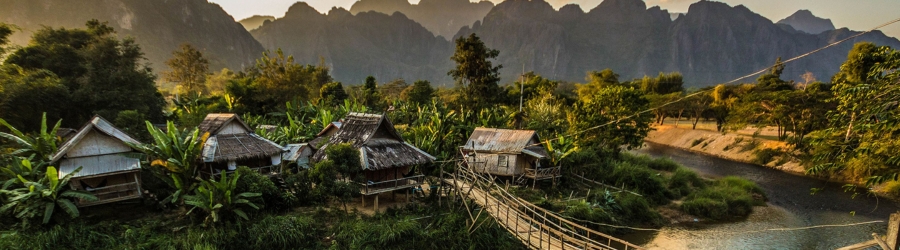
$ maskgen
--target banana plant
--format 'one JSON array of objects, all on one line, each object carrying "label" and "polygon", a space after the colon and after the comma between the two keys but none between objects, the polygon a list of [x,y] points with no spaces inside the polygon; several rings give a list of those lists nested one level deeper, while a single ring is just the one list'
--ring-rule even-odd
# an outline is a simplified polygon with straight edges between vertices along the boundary
[{"label": "banana plant", "polygon": [[42,224],[48,224],[53,217],[58,221],[63,221],[55,211],[60,209],[71,218],[77,218],[80,214],[76,205],[71,199],[77,199],[85,201],[96,201],[97,197],[85,191],[68,190],[68,184],[72,177],[82,169],[81,167],[66,175],[61,180],[58,176],[59,173],[55,167],[49,166],[46,170],[44,177],[39,180],[30,180],[21,175],[16,177],[23,183],[22,187],[11,190],[0,190],[1,193],[9,197],[6,204],[0,207],[0,214],[11,214],[18,219],[23,220],[23,225],[27,225],[30,220],[39,216],[42,216]]},{"label": "banana plant", "polygon": [[202,148],[209,136],[209,133],[201,133],[198,128],[178,130],[171,121],[167,123],[167,131],[165,132],[155,127],[148,120],[145,125],[153,138],[153,144],[131,144],[130,146],[147,155],[150,162],[149,171],[177,191],[172,195],[164,199],[164,203],[170,202],[172,203],[181,202],[179,195],[187,193],[195,187],[198,181],[199,167],[198,161],[202,152]]},{"label": "banana plant", "polygon": [[48,162],[56,151],[61,140],[56,134],[61,124],[61,120],[57,121],[53,128],[48,131],[46,113],[43,113],[40,131],[33,135],[27,135],[9,124],[6,120],[0,118],[0,124],[10,130],[10,133],[0,132],[0,137],[19,146],[12,152],[6,155],[27,157],[32,156],[41,161]]},{"label": "banana plant", "polygon": [[561,165],[562,160],[569,156],[571,154],[578,151],[578,147],[575,145],[574,140],[570,138],[566,139],[567,138],[561,135],[554,140],[546,140],[545,144],[550,154],[550,159],[551,163],[555,168]]},{"label": "banana plant", "polygon": [[2,183],[2,189],[7,190],[15,184],[25,185],[21,181],[20,176],[26,179],[37,179],[43,174],[40,165],[33,165],[30,159],[20,158],[18,160],[14,160],[8,165],[0,169],[0,183]]},{"label": "banana plant", "polygon": [[249,219],[244,209],[248,207],[258,211],[259,207],[247,198],[259,197],[262,194],[248,192],[236,193],[237,182],[241,175],[236,173],[229,178],[226,173],[223,172],[219,181],[213,179],[209,180],[203,180],[196,189],[193,195],[185,196],[185,204],[192,206],[188,213],[189,214],[197,209],[201,210],[207,214],[204,220],[204,225],[209,225],[214,224],[222,220],[223,215],[233,214],[244,220]]}]

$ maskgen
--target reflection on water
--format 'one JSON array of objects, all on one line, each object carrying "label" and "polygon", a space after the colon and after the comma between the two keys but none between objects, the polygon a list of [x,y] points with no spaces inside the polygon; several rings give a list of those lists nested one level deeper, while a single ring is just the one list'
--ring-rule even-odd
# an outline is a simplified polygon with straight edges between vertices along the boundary
[{"label": "reflection on water", "polygon": [[[846,224],[880,220],[887,221],[890,213],[900,210],[900,205],[896,202],[864,195],[853,196],[853,192],[843,192],[842,185],[812,178],[794,175],[763,167],[730,161],[698,154],[675,148],[659,145],[649,144],[648,146],[633,152],[657,157],[668,157],[706,177],[739,176],[754,181],[765,191],[769,200],[767,207],[756,207],[751,215],[745,220],[735,222],[710,224],[700,223],[667,227],[658,232],[646,233],[636,233],[625,238],[651,249],[833,249],[871,239],[871,233],[876,232],[883,235],[886,230],[886,223],[879,223],[848,227],[827,227],[802,230],[766,230],[771,229],[796,228],[823,225]],[[809,194],[812,188],[822,189],[813,195]]]}]

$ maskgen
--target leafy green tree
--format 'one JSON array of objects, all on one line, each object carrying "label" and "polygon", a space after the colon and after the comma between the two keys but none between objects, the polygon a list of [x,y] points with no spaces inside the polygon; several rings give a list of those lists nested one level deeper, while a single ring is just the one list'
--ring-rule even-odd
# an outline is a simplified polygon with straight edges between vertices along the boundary
[{"label": "leafy green tree", "polygon": [[13,33],[12,27],[8,24],[4,23],[0,23],[0,59],[4,59],[3,58],[6,53],[6,46],[9,42],[9,38]]},{"label": "leafy green tree", "polygon": [[580,101],[588,101],[592,97],[603,89],[609,87],[618,86],[622,84],[618,79],[619,75],[615,73],[610,69],[605,69],[601,71],[592,71],[588,72],[586,77],[587,83],[576,85],[576,92],[579,97],[587,98]]},{"label": "leafy green tree", "polygon": [[64,222],[65,218],[61,217],[60,213],[55,212],[58,208],[71,218],[77,218],[80,214],[77,207],[71,199],[79,199],[87,201],[95,201],[98,199],[91,194],[83,191],[68,190],[68,184],[72,177],[81,170],[81,166],[71,173],[69,173],[60,180],[57,169],[51,166],[46,168],[46,173],[44,177],[39,180],[29,180],[25,179],[21,176],[17,177],[22,181],[22,186],[11,190],[0,190],[3,195],[8,196],[7,203],[0,207],[0,214],[11,214],[16,218],[21,220],[23,226],[27,227],[32,219],[37,218],[41,218],[42,224],[48,224],[52,218],[58,223]]},{"label": "leafy green tree", "polygon": [[553,81],[542,77],[532,72],[527,72],[520,80],[507,87],[508,98],[510,104],[518,104],[520,97],[520,91],[523,91],[522,100],[527,101],[540,96],[550,94],[556,89],[559,84],[557,81]]},{"label": "leafy green tree", "polygon": [[406,100],[414,104],[418,105],[427,104],[431,103],[435,94],[435,90],[432,87],[429,81],[420,80],[415,82],[414,82],[412,86],[405,88],[401,95],[402,99]]},{"label": "leafy green tree", "polygon": [[900,77],[900,52],[886,46],[879,47],[871,43],[857,43],[849,53],[847,61],[841,66],[841,71],[832,78],[833,102],[837,107],[827,116],[830,123],[828,128],[816,131],[809,135],[814,164],[807,172],[811,174],[838,174],[865,179],[868,185],[875,185],[890,180],[897,180],[900,173],[900,157],[896,153],[900,148],[900,125],[899,114],[895,104],[900,100],[900,86],[896,85]]},{"label": "leafy green tree", "polygon": [[292,101],[315,101],[320,95],[319,91],[325,84],[334,81],[329,74],[329,68],[322,63],[316,66],[310,65],[305,66],[295,63],[293,56],[287,56],[279,49],[273,53],[265,52],[261,58],[257,59],[255,66],[246,70],[246,74],[239,74],[226,87],[226,92],[232,96],[242,108],[237,111],[261,114],[283,111],[285,103]]},{"label": "leafy green tree", "polygon": [[340,82],[333,82],[323,85],[320,91],[322,102],[330,106],[337,106],[344,102],[348,97],[348,95]]},{"label": "leafy green tree", "polygon": [[166,104],[154,85],[155,76],[144,62],[143,54],[133,38],[118,39],[113,29],[105,23],[90,19],[86,25],[86,29],[45,28],[35,32],[29,45],[14,52],[6,59],[6,63],[19,65],[26,71],[47,70],[54,73],[68,89],[71,96],[71,102],[79,105],[66,105],[67,111],[62,117],[72,126],[78,126],[96,113],[114,121],[120,110],[137,110],[153,121],[163,121],[162,107]]},{"label": "leafy green tree", "polygon": [[648,76],[646,76],[642,79],[640,87],[643,92],[650,94],[666,94],[680,92],[684,91],[683,84],[684,84],[683,77],[679,72],[673,72],[668,74],[660,73],[656,78],[652,78]]},{"label": "leafy green tree", "polygon": [[60,119],[53,127],[48,129],[46,114],[43,115],[40,125],[40,130],[34,134],[30,135],[24,133],[8,123],[4,119],[0,119],[0,124],[8,129],[11,133],[0,132],[0,137],[8,141],[12,144],[13,151],[0,156],[0,160],[8,156],[30,157],[34,160],[38,160],[45,163],[49,163],[52,157],[57,152],[61,139],[55,135],[62,122]]},{"label": "leafy green tree", "polygon": [[[66,86],[61,83],[60,79],[51,72],[46,70],[26,70],[14,64],[0,65],[0,118],[6,119],[8,123],[27,132],[35,131],[39,126],[40,117],[45,113],[52,119],[59,119],[70,116],[71,108],[70,103],[71,95]],[[52,103],[46,100],[53,100]]]},{"label": "leafy green tree", "polygon": [[478,110],[495,104],[501,90],[497,83],[500,81],[499,72],[503,65],[494,67],[490,59],[495,59],[499,54],[500,51],[486,47],[479,37],[473,33],[467,37],[460,37],[455,41],[456,45],[455,54],[450,58],[456,63],[456,67],[447,73],[456,81],[460,91],[459,101],[462,106]]},{"label": "leafy green tree", "polygon": [[606,150],[610,152],[618,152],[622,147],[629,148],[639,147],[649,131],[650,116],[642,112],[648,108],[649,102],[643,95],[642,91],[630,87],[618,86],[612,86],[601,89],[591,97],[579,96],[580,101],[574,106],[568,119],[571,125],[570,134],[575,135],[576,143],[583,147],[592,147]]},{"label": "leafy green tree", "polygon": [[309,173],[310,177],[316,182],[317,191],[332,197],[336,200],[341,202],[346,210],[346,203],[352,199],[353,195],[359,193],[359,187],[357,183],[363,181],[361,162],[359,155],[359,151],[354,149],[350,144],[336,144],[326,147],[326,159],[320,162],[316,163]]},{"label": "leafy green tree", "polygon": [[198,128],[180,130],[174,126],[174,122],[168,121],[166,132],[156,127],[146,120],[146,128],[154,140],[151,144],[129,145],[147,155],[150,162],[149,171],[176,191],[163,200],[162,204],[173,203],[181,204],[185,195],[195,188],[198,182],[199,166],[199,161],[203,146],[209,135],[208,133],[201,133]]},{"label": "leafy green tree", "polygon": [[363,98],[363,104],[371,108],[376,108],[382,99],[381,95],[378,90],[378,85],[375,78],[372,76],[368,76],[366,79],[362,89],[363,93],[362,92]]},{"label": "leafy green tree", "polygon": [[240,173],[236,173],[229,178],[227,173],[223,172],[219,181],[214,179],[202,180],[195,190],[193,195],[184,196],[185,204],[193,207],[186,213],[190,214],[197,209],[204,211],[207,215],[204,219],[204,225],[213,225],[233,214],[234,215],[245,220],[250,220],[245,211],[248,207],[258,211],[259,206],[249,200],[250,198],[259,197],[261,193],[237,192],[237,183],[240,177]]},{"label": "leafy green tree", "polygon": [[173,57],[166,61],[166,65],[172,70],[163,73],[165,81],[176,83],[180,85],[182,94],[186,94],[191,97],[199,97],[202,93],[206,91],[205,86],[209,72],[209,61],[203,55],[203,54],[191,45],[186,43],[181,45],[181,49],[173,52]]}]

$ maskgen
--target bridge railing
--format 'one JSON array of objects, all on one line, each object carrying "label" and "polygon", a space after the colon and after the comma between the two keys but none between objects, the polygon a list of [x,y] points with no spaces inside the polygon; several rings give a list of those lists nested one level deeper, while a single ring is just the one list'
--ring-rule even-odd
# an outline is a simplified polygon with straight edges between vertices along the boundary
[{"label": "bridge railing", "polygon": [[[520,222],[525,222],[538,230],[539,245],[535,246],[531,240],[533,236],[531,230],[524,241],[532,247],[544,248],[544,237],[548,237],[546,242],[551,242],[550,237],[560,242],[560,248],[564,249],[568,247],[587,249],[641,249],[641,247],[586,227],[563,218],[552,212],[523,200],[512,194],[495,182],[492,177],[479,174],[472,171],[461,164],[455,174],[454,178],[470,182],[473,187],[478,187],[486,193],[493,194],[498,211],[502,205],[516,210],[515,221],[517,226]],[[509,220],[510,212],[507,211],[505,220]],[[516,232],[511,232],[518,237],[523,237]],[[486,196],[485,202],[489,202]]]}]

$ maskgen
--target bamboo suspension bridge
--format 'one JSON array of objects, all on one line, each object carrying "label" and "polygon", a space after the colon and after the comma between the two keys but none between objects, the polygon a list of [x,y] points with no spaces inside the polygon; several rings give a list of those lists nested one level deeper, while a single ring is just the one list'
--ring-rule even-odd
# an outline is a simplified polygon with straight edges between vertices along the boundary
[{"label": "bamboo suspension bridge", "polygon": [[[461,200],[473,222],[470,230],[477,229],[476,220],[486,213],[523,243],[533,249],[642,249],[639,246],[572,222],[549,211],[519,198],[512,194],[495,182],[493,176],[476,173],[461,163],[453,173],[447,173],[442,176],[443,182],[454,188],[452,192]],[[476,205],[482,208],[474,213]]]}]

